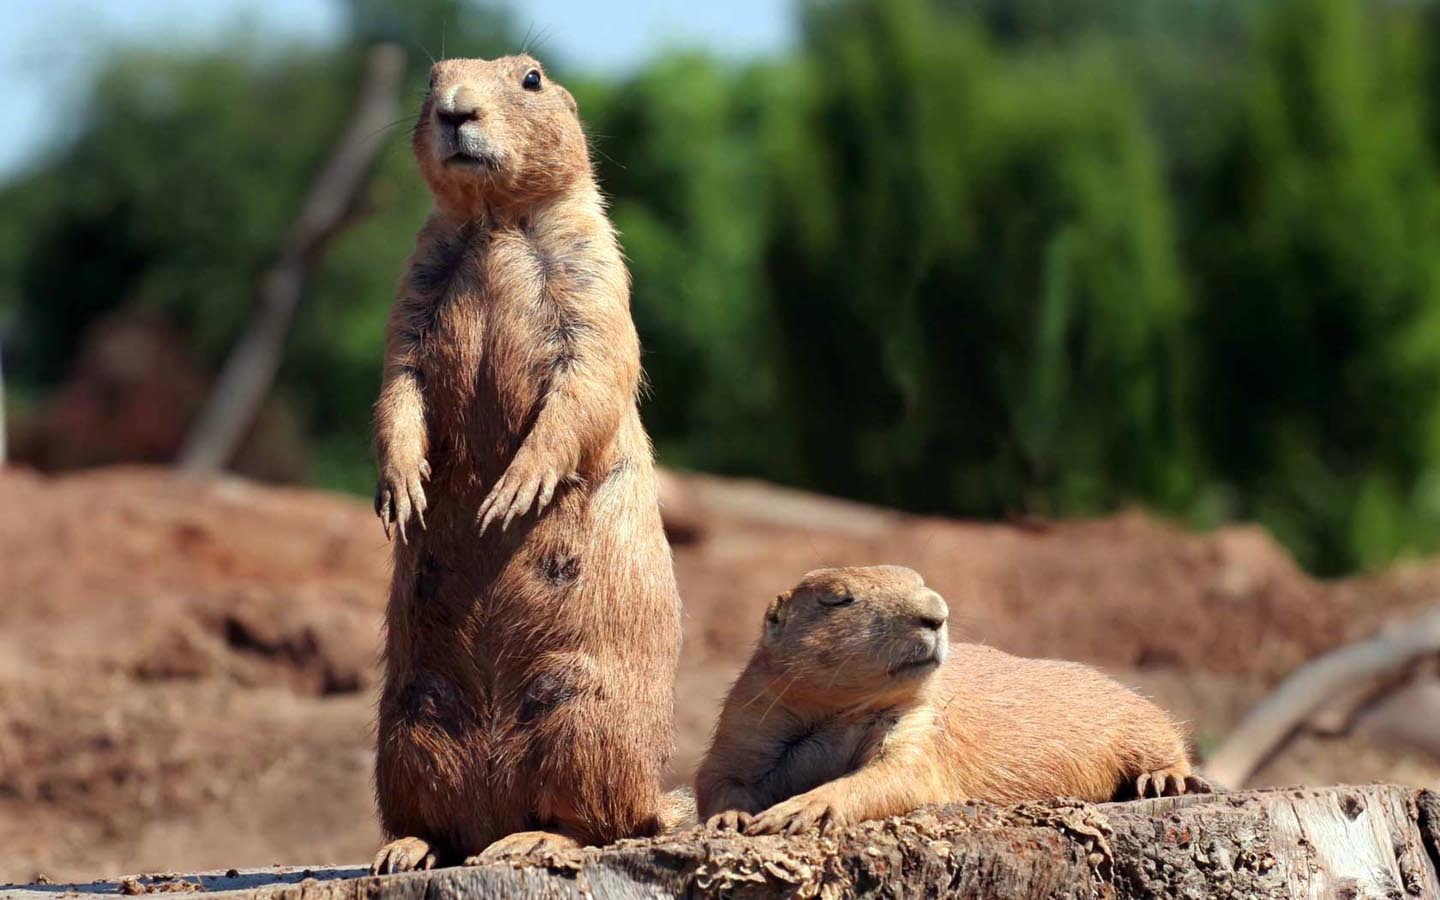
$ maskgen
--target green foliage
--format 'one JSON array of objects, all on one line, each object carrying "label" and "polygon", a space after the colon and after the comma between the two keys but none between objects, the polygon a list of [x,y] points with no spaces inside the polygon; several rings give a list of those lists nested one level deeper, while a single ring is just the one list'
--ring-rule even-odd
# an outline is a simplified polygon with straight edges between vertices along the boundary
[{"label": "green foliage", "polygon": [[1440,403],[1440,217],[1440,190],[1433,147],[1426,141],[1414,23],[1404,18],[1378,19],[1348,0],[1297,0],[1277,6],[1266,19],[1231,144],[1218,160],[1205,191],[1212,201],[1198,230],[1207,243],[1195,253],[1196,282],[1206,298],[1198,320],[1204,391],[1199,413],[1218,475],[1235,486],[1241,515],[1259,517],[1314,567],[1327,571],[1382,563],[1401,553],[1431,547],[1440,530],[1440,510],[1422,486],[1436,482]]},{"label": "green foliage", "polygon": [[[768,255],[772,299],[787,347],[785,377],[795,437],[807,447],[805,479],[816,486],[914,507],[987,515],[1016,511],[1069,512],[1098,510],[1132,498],[1168,500],[1184,491],[1186,447],[1177,404],[1184,372],[1179,349],[1185,306],[1156,149],[1122,80],[1101,57],[998,58],[971,28],[915,3],[827,9],[810,19],[813,77],[823,85],[805,136],[778,171],[798,174],[799,184],[774,191],[782,206]],[[834,211],[815,217],[800,202],[810,192],[836,199]]]},{"label": "green foliage", "polygon": [[223,352],[242,324],[253,299],[255,281],[346,109],[335,101],[354,78],[355,59],[350,56],[271,59],[242,48],[224,55],[187,58],[140,52],[117,61],[97,81],[94,95],[81,114],[88,128],[50,167],[7,191],[4,207],[27,210],[24,250],[9,261],[19,303],[19,372],[48,379],[62,371],[86,322],[121,305],[133,304],[166,313],[191,336],[197,351],[208,360]]},{"label": "green foliage", "polygon": [[614,198],[613,215],[632,265],[634,316],[646,342],[645,366],[652,386],[646,409],[658,447],[675,464],[722,471],[782,471],[783,464],[763,426],[774,410],[773,361],[777,348],[768,342],[758,295],[763,288],[757,262],[767,229],[763,148],[758,139],[761,111],[785,103],[777,91],[757,82],[754,93],[710,60],[685,56],[668,58],[586,107],[603,186]]},{"label": "green foliage", "polygon": [[[1237,517],[1260,519],[1316,571],[1372,566],[1440,544],[1440,178],[1440,106],[1433,98],[1440,17],[1428,8],[1332,0],[1155,4],[1144,0],[814,0],[803,5],[803,43],[791,57],[737,69],[696,54],[665,57],[618,84],[571,77],[634,273],[634,310],[652,386],[643,411],[662,455],[671,464],[760,476],[916,509],[971,515],[1095,513],[1137,501],[1201,524]],[[0,190],[0,317],[15,320],[7,356],[28,398],[59,380],[88,321],[129,305],[162,312],[189,334],[196,358],[215,367],[251,311],[256,280],[348,109],[362,45],[395,38],[412,50],[415,104],[430,53],[490,55],[517,45],[501,12],[459,0],[351,0],[353,38],[334,51],[121,54],[98,79],[79,132],[45,167]],[[318,483],[364,490],[373,478],[367,439],[385,314],[428,200],[410,158],[404,120],[367,188],[368,216],[331,246],[300,310],[278,391],[308,428]]]}]

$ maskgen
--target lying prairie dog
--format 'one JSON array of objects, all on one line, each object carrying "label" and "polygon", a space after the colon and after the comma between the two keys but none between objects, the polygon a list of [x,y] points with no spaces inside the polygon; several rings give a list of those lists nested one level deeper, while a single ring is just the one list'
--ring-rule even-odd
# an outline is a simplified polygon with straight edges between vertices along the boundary
[{"label": "lying prairie dog", "polygon": [[696,781],[699,814],[712,827],[741,829],[751,834],[790,833],[906,813],[926,804],[976,799],[1005,804],[1064,796],[1093,801],[1211,791],[1209,784],[1192,772],[1181,727],[1157,706],[1089,666],[1070,662],[1020,658],[977,644],[948,645],[946,602],[914,571],[898,566],[816,569],[770,604],[756,651],[729,694]]}]

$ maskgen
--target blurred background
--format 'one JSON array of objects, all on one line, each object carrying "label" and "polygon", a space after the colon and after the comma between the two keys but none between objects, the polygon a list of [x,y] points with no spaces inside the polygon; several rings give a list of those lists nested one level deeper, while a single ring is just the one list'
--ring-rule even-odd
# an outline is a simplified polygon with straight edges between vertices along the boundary
[{"label": "blurred background", "polygon": [[[368,796],[370,703],[388,554],[367,502],[375,482],[368,436],[387,310],[428,201],[407,144],[432,58],[531,51],[576,95],[631,266],[650,389],[641,410],[668,473],[663,497],[689,615],[675,781],[685,780],[768,598],[819,563],[909,562],[951,599],[961,633],[1018,652],[1088,659],[1141,686],[1191,721],[1200,753],[1215,752],[1248,708],[1302,662],[1430,609],[1440,581],[1440,6],[1419,0],[843,0],[717,4],[356,0],[6,2],[0,44],[0,346],[7,467],[0,483],[0,880],[201,866],[358,861],[378,838]],[[1340,691],[1253,775],[1252,784],[1381,780],[1440,785],[1440,686],[1432,650]],[[305,218],[346,152],[362,157],[331,221]],[[386,76],[375,47],[398,48],[402,67]]]}]

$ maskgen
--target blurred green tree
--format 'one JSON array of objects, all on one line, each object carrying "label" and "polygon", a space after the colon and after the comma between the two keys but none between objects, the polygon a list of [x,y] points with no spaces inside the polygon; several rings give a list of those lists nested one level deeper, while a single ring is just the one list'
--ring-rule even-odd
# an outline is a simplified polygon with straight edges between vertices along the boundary
[{"label": "blurred green tree", "polygon": [[[802,4],[802,44],[789,57],[741,67],[693,54],[669,54],[619,82],[577,78],[550,62],[577,94],[634,274],[634,309],[652,385],[643,411],[665,462],[709,470],[750,474],[921,510],[983,516],[1094,513],[1137,501],[1199,523],[1258,517],[1317,572],[1372,566],[1440,544],[1440,170],[1436,167],[1440,15],[1431,7],[1325,0],[1157,4],[1139,0],[815,0]],[[350,29],[331,46],[267,49],[242,41],[219,53],[122,52],[100,73],[77,135],[40,168],[0,189],[0,320],[9,320],[5,358],[26,393],[42,393],[62,376],[88,323],[130,306],[161,313],[186,333],[201,364],[216,366],[251,310],[256,280],[349,107],[361,46],[396,39],[411,51],[416,108],[430,54],[495,55],[523,44],[495,5],[454,0],[350,0]],[[369,184],[367,217],[332,244],[297,318],[278,392],[307,428],[318,483],[364,491],[374,482],[368,435],[384,319],[428,198],[411,162],[405,117]]]},{"label": "blurred green tree", "polygon": [[1215,159],[1197,196],[1203,201],[1187,240],[1197,293],[1202,297],[1195,336],[1203,367],[1203,401],[1198,415],[1217,474],[1234,488],[1237,515],[1260,518],[1309,566],[1324,573],[1383,563],[1404,552],[1433,547],[1440,525],[1440,269],[1440,195],[1434,150],[1426,140],[1419,34],[1412,12],[1375,10],[1344,0],[1284,0],[1267,10],[1230,143]]},{"label": "blurred green tree", "polygon": [[735,73],[703,57],[680,55],[664,58],[610,92],[583,95],[602,184],[614,198],[613,214],[629,257],[633,280],[633,310],[644,341],[648,381],[646,415],[659,449],[672,464],[728,472],[765,471],[773,477],[786,471],[770,432],[776,412],[773,328],[765,321],[759,260],[768,227],[764,146],[760,136],[766,111],[786,104],[785,88],[772,79]]},{"label": "blurred green tree", "polygon": [[999,58],[973,28],[920,2],[831,5],[813,10],[806,25],[817,104],[776,165],[776,223],[766,255],[771,299],[782,334],[786,407],[808,484],[911,507],[984,515],[1094,511],[1133,499],[1179,503],[1194,486],[1181,400],[1185,376],[1181,341],[1186,309],[1157,155],[1134,98],[1104,56]]},{"label": "blurred green tree", "polygon": [[243,321],[254,294],[253,281],[303,189],[306,178],[344,114],[343,85],[354,73],[352,58],[270,58],[238,48],[230,54],[186,57],[150,52],[131,53],[104,70],[82,115],[87,130],[39,174],[9,189],[4,203],[30,212],[24,250],[11,262],[20,305],[16,362],[21,374],[52,378],[64,367],[87,320],[131,302],[165,313],[192,336],[196,348],[208,358],[223,351]]}]

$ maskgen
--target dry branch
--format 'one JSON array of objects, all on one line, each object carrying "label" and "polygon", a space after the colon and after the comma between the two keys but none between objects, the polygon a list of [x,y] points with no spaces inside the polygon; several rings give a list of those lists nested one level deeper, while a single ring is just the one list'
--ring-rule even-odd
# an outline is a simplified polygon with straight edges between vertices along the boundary
[{"label": "dry branch", "polygon": [[1440,608],[1436,608],[1415,621],[1394,624],[1377,636],[1338,648],[1298,668],[1244,718],[1204,765],[1205,771],[1215,782],[1241,788],[1259,766],[1316,710],[1346,688],[1406,667],[1420,657],[1440,652]]},{"label": "dry branch", "polygon": [[354,112],[328,160],[313,183],[297,218],[293,221],[281,243],[275,262],[262,278],[259,289],[259,308],[248,330],[234,348],[186,440],[178,461],[188,471],[213,472],[228,466],[253,423],[277,373],[288,334],[308,277],[327,243],[354,218],[367,174],[386,139],[387,126],[396,119],[405,67],[405,53],[393,44],[378,44],[370,51]]}]

